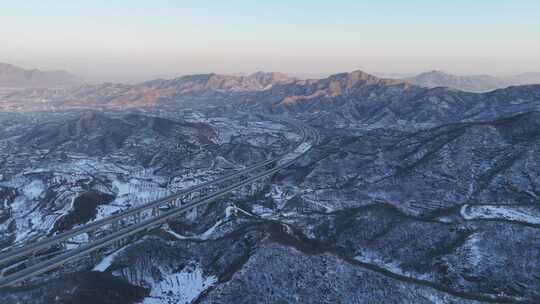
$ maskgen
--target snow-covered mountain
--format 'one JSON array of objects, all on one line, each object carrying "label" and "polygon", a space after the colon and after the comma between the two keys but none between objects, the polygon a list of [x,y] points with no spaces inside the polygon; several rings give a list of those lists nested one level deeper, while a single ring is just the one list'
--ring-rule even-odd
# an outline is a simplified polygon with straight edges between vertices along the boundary
[{"label": "snow-covered mountain", "polygon": [[[321,141],[295,164],[276,174],[253,193],[238,192],[186,214],[127,243],[102,250],[96,257],[82,260],[36,279],[23,288],[0,290],[1,303],[84,303],[86,298],[96,302],[151,303],[538,303],[540,285],[540,85],[517,86],[476,94],[447,88],[426,88],[399,80],[382,79],[357,70],[320,79],[298,80],[260,74],[251,79],[205,75],[131,85],[86,86],[72,91],[57,91],[49,99],[26,93],[27,102],[19,106],[53,105],[57,111],[0,112],[0,247],[5,248],[34,240],[100,218],[268,158],[286,150],[298,137],[288,127],[261,119],[260,112],[287,115],[315,127],[321,135]],[[77,109],[102,106],[103,111]],[[129,110],[115,107],[130,104]]]},{"label": "snow-covered mountain", "polygon": [[255,92],[268,89],[275,85],[291,82],[295,80],[280,73],[272,73],[259,72],[246,76],[235,76],[215,74],[190,75],[172,79],[158,79],[133,85],[113,83],[77,86],[65,89],[31,89],[13,92],[0,96],[0,107],[6,110],[15,110],[19,111],[61,108],[79,108],[83,107],[92,108],[100,107],[107,108],[129,108],[149,106],[155,106],[159,103],[177,99],[182,96],[205,95],[209,97],[222,98],[228,94],[241,94],[247,92]]}]

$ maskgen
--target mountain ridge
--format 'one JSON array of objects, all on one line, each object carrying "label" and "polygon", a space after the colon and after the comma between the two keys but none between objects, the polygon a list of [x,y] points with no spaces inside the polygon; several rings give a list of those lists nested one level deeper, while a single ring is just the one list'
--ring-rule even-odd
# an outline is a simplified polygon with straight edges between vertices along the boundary
[{"label": "mountain ridge", "polygon": [[182,76],[174,79],[158,79],[132,85],[107,83],[98,85],[84,85],[74,88],[57,90],[43,89],[26,90],[12,93],[0,99],[2,109],[10,111],[49,110],[59,110],[69,108],[106,108],[118,109],[144,107],[155,107],[163,105],[206,106],[224,105],[264,112],[278,113],[289,112],[308,115],[322,115],[320,123],[346,124],[361,125],[365,128],[375,128],[379,126],[390,125],[402,128],[418,128],[425,124],[432,125],[452,121],[491,119],[500,115],[513,115],[528,111],[540,109],[540,85],[513,86],[484,93],[467,92],[455,89],[442,87],[427,88],[402,80],[379,78],[359,70],[346,73],[338,73],[322,79],[293,79],[278,73],[267,73],[261,72],[245,76],[232,76],[216,74],[203,74]]},{"label": "mountain ridge", "polygon": [[540,73],[529,72],[516,75],[509,77],[498,77],[485,74],[465,75],[464,76],[451,74],[441,70],[431,70],[433,71],[424,72],[414,76],[403,78],[401,79],[417,85],[429,88],[442,87],[455,88],[463,91],[480,93],[487,92],[511,86],[534,84],[540,84]]},{"label": "mountain ridge", "polygon": [[81,78],[75,75],[63,70],[42,71],[38,69],[26,69],[10,64],[0,62],[0,87],[12,87],[17,88],[38,87],[57,87],[70,86],[80,84],[83,82]]},{"label": "mountain ridge", "polygon": [[422,73],[412,77],[403,79],[417,85],[430,88],[439,87],[447,87],[472,92],[486,92],[501,88],[507,87],[513,84],[513,82],[488,75],[477,75],[459,76],[451,74],[438,70],[434,70]]}]

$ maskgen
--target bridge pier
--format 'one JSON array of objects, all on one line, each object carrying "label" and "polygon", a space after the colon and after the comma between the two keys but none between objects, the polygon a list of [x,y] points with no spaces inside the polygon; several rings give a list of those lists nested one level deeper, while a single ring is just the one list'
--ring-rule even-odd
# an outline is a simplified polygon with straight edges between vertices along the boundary
[{"label": "bridge pier", "polygon": [[133,215],[133,219],[135,223],[136,224],[140,222],[141,218],[141,212],[138,212]]},{"label": "bridge pier", "polygon": [[151,213],[153,217],[155,217],[159,216],[160,210],[159,212],[159,207],[153,207],[152,209],[152,213]]},{"label": "bridge pier", "polygon": [[252,196],[254,192],[253,189],[253,185],[251,184],[246,184],[245,189],[246,193],[250,196]]},{"label": "bridge pier", "polygon": [[35,265],[35,252],[31,252],[27,257],[27,259],[25,263],[25,266],[28,267],[33,265],[34,263]]},{"label": "bridge pier", "polygon": [[99,262],[99,252],[97,251],[93,251],[89,253],[89,256],[92,264],[97,264],[95,263]]},{"label": "bridge pier", "polygon": [[96,230],[91,230],[87,232],[88,237],[88,241],[90,241],[94,239],[95,239]]},{"label": "bridge pier", "polygon": [[115,241],[113,245],[114,248],[117,249],[121,248],[123,245],[123,243],[124,239],[120,239],[116,241]]},{"label": "bridge pier", "polygon": [[209,191],[209,189],[207,188],[202,188],[200,191],[200,197],[206,196]]}]

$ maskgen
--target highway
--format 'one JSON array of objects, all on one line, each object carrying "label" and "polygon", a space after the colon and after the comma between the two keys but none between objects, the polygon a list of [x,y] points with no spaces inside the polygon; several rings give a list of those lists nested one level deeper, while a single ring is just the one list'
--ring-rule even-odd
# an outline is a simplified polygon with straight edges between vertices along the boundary
[{"label": "highway", "polygon": [[[68,262],[74,261],[102,248],[131,236],[160,226],[169,220],[197,207],[216,200],[239,188],[261,180],[291,165],[319,141],[319,136],[316,130],[287,119],[280,119],[272,118],[272,120],[287,124],[298,130],[302,137],[300,142],[284,154],[234,173],[181,191],[174,194],[140,206],[132,208],[103,219],[42,240],[26,246],[12,249],[0,255],[0,265],[9,266],[15,262],[26,259],[30,260],[41,251],[57,246],[70,239],[86,233],[91,233],[112,225],[114,230],[105,236],[88,242],[76,248],[65,251],[0,278],[0,288],[10,286],[56,268]],[[117,223],[127,219],[135,219],[132,224],[126,227],[118,228]],[[143,212],[152,211],[152,217],[140,221],[136,220]],[[175,206],[168,211],[160,211],[160,206]],[[298,152],[297,150],[307,143],[311,143],[305,151]],[[274,163],[278,164],[272,168],[265,168]],[[262,173],[257,171],[263,169]]]}]

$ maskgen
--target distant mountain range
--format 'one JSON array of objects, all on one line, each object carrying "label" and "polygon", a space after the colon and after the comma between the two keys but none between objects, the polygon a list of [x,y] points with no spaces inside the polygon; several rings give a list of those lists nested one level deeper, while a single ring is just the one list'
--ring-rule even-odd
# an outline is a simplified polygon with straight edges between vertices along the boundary
[{"label": "distant mountain range", "polygon": [[[0,100],[15,101],[18,110],[22,103],[22,107],[32,107],[32,103],[37,102],[48,107],[101,107],[118,108],[156,105],[159,101],[171,101],[182,96],[198,94],[224,95],[229,94],[240,94],[248,92],[256,92],[270,89],[272,86],[290,83],[297,80],[280,73],[258,72],[247,76],[235,76],[215,74],[208,74],[190,75],[168,80],[164,79],[158,79],[136,84],[129,84],[107,83],[92,85],[87,84],[63,89],[57,89],[37,88],[14,92],[0,98]],[[9,101],[8,104],[14,105]]]},{"label": "distant mountain range", "polygon": [[527,72],[529,73],[524,73],[514,76],[513,79],[516,83],[521,84],[540,84],[540,72]]},{"label": "distant mountain range", "polygon": [[404,80],[379,78],[361,71],[333,75],[322,79],[302,80],[291,78],[279,73],[257,73],[247,76],[233,76],[214,74],[191,75],[169,80],[160,79],[132,85],[114,84],[84,85],[66,89],[31,89],[13,92],[0,98],[0,108],[5,111],[54,110],[70,108],[112,108],[117,109],[141,107],[153,107],[166,104],[190,107],[218,105],[226,105],[263,112],[286,112],[303,113],[318,117],[315,123],[349,126],[356,125],[364,128],[374,128],[391,125],[400,128],[420,128],[424,125],[437,125],[445,122],[490,120],[500,116],[506,116],[531,111],[540,111],[540,85],[514,86],[485,93],[472,93],[445,87],[426,88],[435,84],[420,86]]},{"label": "distant mountain range", "polygon": [[40,88],[63,87],[81,84],[83,82],[81,78],[65,71],[42,71],[35,69],[28,70],[12,65],[4,63],[0,63],[0,87],[19,88]]},{"label": "distant mountain range", "polygon": [[378,78],[360,71],[355,71],[350,73],[337,74],[324,79],[314,80],[301,80],[286,84],[275,86],[268,90],[257,92],[245,98],[242,102],[242,108],[253,107],[259,111],[274,112],[290,112],[308,114],[313,117],[313,123],[322,126],[328,125],[350,127],[358,126],[362,129],[372,129],[384,126],[405,129],[415,129],[458,121],[485,121],[531,111],[540,111],[540,85],[532,85],[514,86],[485,93],[473,93],[443,87],[427,88],[415,85],[405,81]]},{"label": "distant mountain range", "polygon": [[[81,303],[93,298],[95,303],[141,303],[143,297],[169,303],[270,303],[539,303],[540,264],[540,84],[512,86],[482,93],[467,92],[447,87],[427,88],[404,80],[379,78],[359,70],[318,79],[299,80],[277,73],[258,73],[247,76],[208,74],[156,80],[131,85],[119,84],[84,85],[72,88],[18,90],[0,98],[0,230],[0,250],[109,216],[179,189],[222,176],[279,155],[296,138],[278,124],[264,120],[257,114],[272,113],[288,116],[317,129],[318,139],[298,161],[253,188],[238,190],[221,203],[203,205],[196,211],[171,220],[166,227],[153,229],[147,236],[115,248],[106,248],[98,255],[34,279],[23,287],[0,290],[0,303]],[[447,77],[438,77],[455,85],[472,84]],[[122,111],[79,111],[80,108],[126,110]],[[195,286],[187,299],[181,286]],[[8,113],[17,109],[34,113]],[[51,247],[50,253],[64,253]]]},{"label": "distant mountain range", "polygon": [[201,91],[233,92],[258,91],[268,89],[277,84],[289,83],[295,80],[282,73],[268,72],[257,72],[247,76],[236,76],[216,74],[203,74],[182,76],[171,80],[161,79],[144,82],[132,87],[141,87],[150,90],[170,91],[176,94],[184,94]]},{"label": "distant mountain range", "polygon": [[508,78],[501,78],[488,75],[479,75],[459,76],[446,73],[442,71],[435,71],[426,72],[412,77],[402,78],[404,80],[420,86],[431,88],[438,87],[446,87],[458,89],[463,91],[476,92],[486,92],[501,88],[505,88],[514,85],[540,84],[540,73],[524,73]]},{"label": "distant mountain range", "polygon": [[[303,81],[308,84],[318,80],[300,80],[281,73],[258,72],[245,76],[238,76],[215,74],[188,75],[172,79],[158,79],[136,84],[116,84],[108,83],[92,85],[85,85],[81,78],[66,71],[41,71],[37,69],[30,70],[4,63],[0,63],[0,90],[5,88],[56,89],[72,89],[68,92],[63,93],[78,100],[81,94],[98,99],[102,96],[114,97],[106,103],[113,103],[123,104],[126,98],[138,105],[165,98],[169,99],[179,95],[208,91],[225,93],[234,92],[265,91],[276,85],[289,84],[295,82],[301,85]],[[486,92],[511,86],[533,84],[540,84],[540,73],[530,72],[505,78],[488,75],[470,75],[462,76],[450,74],[443,71],[435,70],[412,76],[406,76],[406,74],[386,74],[380,79],[393,79],[428,88],[445,87],[456,89],[468,92]],[[33,95],[40,95],[45,94],[47,99],[52,97],[51,92],[35,91]],[[60,94],[56,90],[53,95]],[[334,76],[330,77],[321,79],[329,79]]]}]

